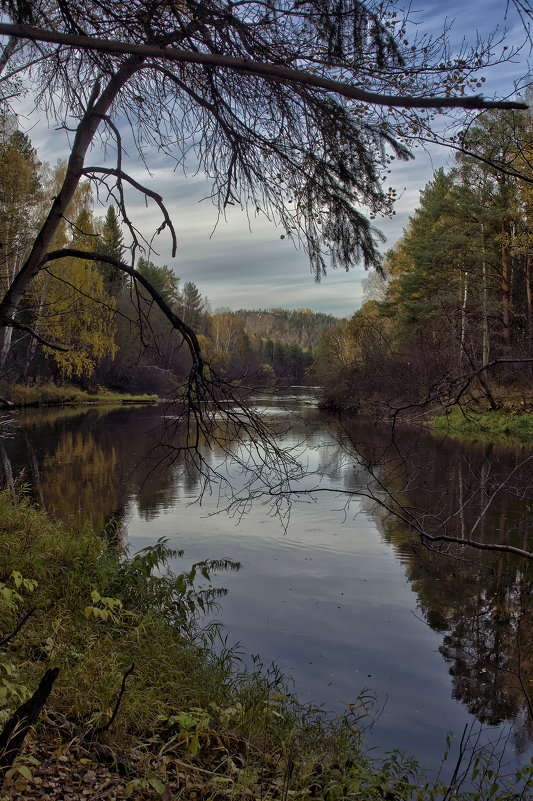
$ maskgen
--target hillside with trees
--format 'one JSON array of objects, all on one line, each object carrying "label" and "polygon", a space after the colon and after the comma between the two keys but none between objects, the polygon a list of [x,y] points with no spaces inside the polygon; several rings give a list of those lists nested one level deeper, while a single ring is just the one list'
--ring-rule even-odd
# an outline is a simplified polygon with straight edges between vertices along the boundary
[{"label": "hillside with trees", "polygon": [[529,114],[514,112],[492,112],[483,114],[465,135],[464,152],[458,154],[453,169],[439,169],[421,193],[420,202],[399,242],[385,255],[381,275],[367,281],[365,302],[349,321],[341,322],[329,332],[323,356],[322,378],[327,404],[354,407],[382,401],[393,409],[426,403],[446,406],[455,402],[475,401],[480,407],[495,408],[512,395],[524,407],[531,402],[533,366],[533,300],[532,269],[533,247],[533,123]]},{"label": "hillside with trees", "polygon": [[238,310],[235,314],[248,334],[279,341],[285,344],[295,344],[304,350],[316,350],[324,334],[339,320],[335,316],[319,312],[315,312],[309,309],[296,309],[288,310],[281,308],[271,308],[273,309],[250,310]]}]

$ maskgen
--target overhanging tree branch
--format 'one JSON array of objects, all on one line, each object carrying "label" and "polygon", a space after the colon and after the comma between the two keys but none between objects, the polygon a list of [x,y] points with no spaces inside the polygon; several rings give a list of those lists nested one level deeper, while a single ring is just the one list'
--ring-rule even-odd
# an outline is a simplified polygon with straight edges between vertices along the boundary
[{"label": "overhanging tree branch", "polygon": [[37,41],[48,42],[81,49],[140,56],[144,58],[151,57],[173,62],[196,64],[229,69],[242,73],[262,76],[282,82],[293,82],[335,93],[347,98],[366,103],[389,107],[437,109],[526,109],[528,104],[518,101],[496,101],[488,100],[479,95],[464,97],[427,97],[397,96],[368,91],[339,81],[315,75],[302,70],[292,69],[276,64],[244,59],[213,53],[205,53],[159,46],[152,44],[138,44],[113,40],[106,40],[95,37],[57,32],[22,24],[0,23],[0,34]]},{"label": "overhanging tree branch", "polygon": [[195,372],[202,373],[204,366],[204,361],[196,334],[170,307],[162,296],[140,272],[131,266],[105,254],[73,248],[64,248],[48,253],[44,259],[42,266],[48,262],[67,257],[77,258],[107,263],[121,270],[143,286],[175,329],[181,333],[189,349]]},{"label": "overhanging tree branch", "polygon": [[144,186],[126,173],[122,169],[105,168],[94,166],[89,166],[82,169],[82,174],[90,178],[93,175],[114,176],[120,181],[124,181],[128,183],[146,196],[151,198],[156,202],[160,209],[165,220],[157,230],[157,234],[161,233],[167,226],[170,231],[172,239],[172,256],[175,257],[177,249],[177,239],[174,227],[172,221],[164,204],[162,196],[158,193]]}]

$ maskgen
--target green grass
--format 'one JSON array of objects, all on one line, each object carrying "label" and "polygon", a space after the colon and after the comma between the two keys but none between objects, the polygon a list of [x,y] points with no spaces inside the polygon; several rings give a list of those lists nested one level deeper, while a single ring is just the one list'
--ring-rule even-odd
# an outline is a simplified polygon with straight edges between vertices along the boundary
[{"label": "green grass", "polygon": [[[98,536],[87,527],[77,531],[50,519],[23,496],[18,498],[0,492],[0,639],[15,628],[17,622],[30,606],[37,608],[20,632],[0,650],[0,724],[34,690],[48,666],[61,668],[48,703],[85,728],[101,726],[109,720],[124,674],[133,663],[116,722],[102,738],[138,767],[139,777],[129,784],[133,798],[158,798],[164,785],[169,797],[218,801],[256,798],[284,801],[290,799],[437,801],[445,792],[438,778],[426,779],[414,760],[395,752],[380,760],[366,752],[360,725],[368,723],[367,701],[364,697],[334,720],[320,711],[300,704],[288,688],[286,678],[274,667],[265,670],[257,660],[246,668],[238,650],[227,648],[213,628],[201,629],[200,616],[216,601],[217,593],[208,586],[212,571],[237,567],[228,563],[202,563],[183,574],[173,575],[166,565],[177,557],[163,540],[133,556],[123,549],[115,526]],[[488,798],[489,765],[481,754],[475,761],[481,794],[452,789],[449,800]],[[489,797],[499,801],[509,801],[520,784],[514,776],[501,782],[499,790]],[[526,773],[525,780],[533,788],[533,772]],[[31,745],[22,759],[31,758]]]},{"label": "green grass", "polygon": [[113,392],[104,388],[99,387],[94,391],[88,392],[70,385],[56,385],[52,383],[27,385],[19,384],[12,385],[2,381],[0,385],[0,398],[16,407],[56,405],[75,404],[120,403],[138,403],[153,402],[158,400],[157,394],[145,394],[135,395]]},{"label": "green grass", "polygon": [[508,442],[517,442],[523,444],[533,444],[533,413],[514,413],[502,411],[485,411],[481,412],[455,408],[444,414],[433,418],[430,423],[431,427],[438,432],[464,438],[489,441]]}]

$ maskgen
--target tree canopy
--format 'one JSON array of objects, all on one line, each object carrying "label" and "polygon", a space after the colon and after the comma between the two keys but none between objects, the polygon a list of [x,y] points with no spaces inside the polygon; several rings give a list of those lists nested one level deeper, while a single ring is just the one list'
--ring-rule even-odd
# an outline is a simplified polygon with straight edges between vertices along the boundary
[{"label": "tree canopy", "polygon": [[533,133],[531,115],[490,111],[469,127],[469,152],[458,154],[454,169],[438,170],[420,194],[420,206],[414,211],[400,241],[385,255],[381,285],[349,322],[330,332],[324,362],[331,373],[326,382],[334,393],[388,402],[396,409],[432,402],[448,406],[467,400],[504,409],[513,396],[522,412],[526,410],[527,399],[516,400],[520,393],[531,389],[533,349],[532,209],[531,205],[532,145]]}]

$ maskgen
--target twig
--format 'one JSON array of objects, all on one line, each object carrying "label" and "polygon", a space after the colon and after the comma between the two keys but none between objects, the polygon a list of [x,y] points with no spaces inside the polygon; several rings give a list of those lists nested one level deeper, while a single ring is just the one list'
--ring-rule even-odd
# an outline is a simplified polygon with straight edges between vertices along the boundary
[{"label": "twig", "polygon": [[20,630],[24,625],[31,615],[35,612],[37,607],[32,607],[24,616],[17,625],[15,629],[11,633],[0,640],[0,647],[1,647],[8,643]]},{"label": "twig", "polygon": [[119,708],[125,689],[126,681],[129,675],[133,672],[134,668],[134,662],[126,672],[123,677],[121,687],[115,705],[113,712],[110,719],[107,724],[96,729],[92,733],[93,737],[106,731],[110,728],[114,721],[117,715]]}]

